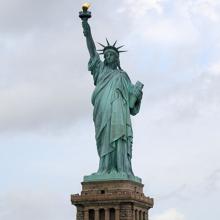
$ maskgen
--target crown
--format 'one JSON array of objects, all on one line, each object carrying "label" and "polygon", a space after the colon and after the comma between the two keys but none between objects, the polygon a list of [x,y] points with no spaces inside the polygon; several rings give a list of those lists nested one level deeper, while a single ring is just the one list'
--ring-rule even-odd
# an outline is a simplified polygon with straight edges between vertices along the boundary
[{"label": "crown", "polygon": [[110,45],[110,44],[107,38],[106,37],[107,46],[104,45],[98,42],[99,45],[103,47],[103,49],[96,50],[101,52],[98,54],[103,54],[106,52],[104,51],[111,50],[115,52],[119,55],[119,53],[126,52],[128,51],[122,50],[120,51],[119,49],[123,47],[124,45],[117,47],[115,46],[117,42],[116,40],[115,43],[112,45]]}]

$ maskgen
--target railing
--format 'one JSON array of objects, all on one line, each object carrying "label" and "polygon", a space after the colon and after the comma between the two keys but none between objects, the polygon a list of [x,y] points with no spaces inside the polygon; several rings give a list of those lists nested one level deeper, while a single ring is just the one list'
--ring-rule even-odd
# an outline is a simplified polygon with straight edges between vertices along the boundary
[{"label": "railing", "polygon": [[143,193],[131,192],[125,191],[121,191],[119,192],[112,192],[104,194],[82,194],[84,195],[75,194],[71,195],[71,201],[74,203],[86,200],[86,201],[90,201],[107,200],[105,201],[112,200],[119,200],[117,199],[124,200],[137,200],[141,202],[147,203],[151,206],[153,206],[153,199],[149,197],[146,197]]}]

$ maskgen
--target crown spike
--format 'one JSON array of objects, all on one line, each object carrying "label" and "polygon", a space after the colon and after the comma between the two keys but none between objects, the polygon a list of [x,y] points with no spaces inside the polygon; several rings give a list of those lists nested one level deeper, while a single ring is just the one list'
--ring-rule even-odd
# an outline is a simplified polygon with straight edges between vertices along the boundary
[{"label": "crown spike", "polygon": [[122,50],[124,51],[118,51],[119,53],[126,52],[128,51],[126,50]]},{"label": "crown spike", "polygon": [[104,48],[106,47],[102,44],[98,42],[97,41],[98,44]]},{"label": "crown spike", "polygon": [[117,50],[118,50],[123,47],[125,46],[123,45],[118,47],[117,46]]},{"label": "crown spike", "polygon": [[109,47],[110,45],[110,44],[107,38],[106,37],[106,41],[108,45]]},{"label": "crown spike", "polygon": [[117,39],[113,45],[114,48],[117,42]]}]

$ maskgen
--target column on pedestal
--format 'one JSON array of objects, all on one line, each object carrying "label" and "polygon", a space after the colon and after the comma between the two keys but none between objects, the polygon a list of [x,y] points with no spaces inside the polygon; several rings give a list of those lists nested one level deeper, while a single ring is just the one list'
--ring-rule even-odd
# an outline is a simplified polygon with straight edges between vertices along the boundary
[{"label": "column on pedestal", "polygon": [[110,215],[109,208],[105,208],[105,220],[110,220]]},{"label": "column on pedestal", "polygon": [[76,219],[79,220],[84,220],[84,218],[83,207],[79,205],[78,207],[77,205],[77,210]]},{"label": "column on pedestal", "polygon": [[89,212],[88,208],[84,208],[84,220],[89,220]]},{"label": "column on pedestal", "polygon": [[96,208],[95,211],[95,220],[99,220],[99,209]]},{"label": "column on pedestal", "polygon": [[115,210],[115,220],[120,220],[120,210],[121,209],[117,208]]}]

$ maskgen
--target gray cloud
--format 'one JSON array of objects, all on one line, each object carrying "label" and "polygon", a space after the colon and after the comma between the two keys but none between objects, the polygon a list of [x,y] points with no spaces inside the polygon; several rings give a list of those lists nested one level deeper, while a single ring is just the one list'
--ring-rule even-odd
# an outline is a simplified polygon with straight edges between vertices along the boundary
[{"label": "gray cloud", "polygon": [[[55,219],[56,220],[64,218],[66,219],[70,219],[70,217],[75,218],[75,212],[71,209],[70,205],[70,201],[66,197],[66,202],[63,202],[64,195],[59,194],[52,192],[41,191],[37,192],[29,191],[25,190],[25,191],[5,193],[6,194],[1,195],[0,205],[0,218],[5,220],[9,220],[14,218],[17,220],[31,219],[36,220],[42,219],[41,220]],[[68,194],[64,196],[69,196]],[[62,212],[59,211],[62,209]]]},{"label": "gray cloud", "polygon": [[[73,83],[63,83],[60,86],[59,82],[53,82],[54,84],[39,85],[29,84],[22,84],[22,85],[12,89],[6,89],[5,91],[1,92],[0,99],[5,105],[1,109],[1,115],[0,120],[1,124],[0,129],[3,132],[9,130],[26,130],[33,129],[35,130],[44,127],[52,126],[61,128],[70,125],[76,121],[78,117],[80,117],[86,113],[87,113],[90,108],[89,104],[90,102],[89,98],[87,98],[87,94],[91,91],[84,85]],[[78,90],[79,95],[72,95]]]},{"label": "gray cloud", "polygon": [[220,191],[220,169],[215,169],[217,170],[214,170],[212,174],[206,178],[205,183],[205,190],[207,195],[210,195],[212,193],[216,193]]},{"label": "gray cloud", "polygon": [[1,7],[0,12],[1,16],[0,17],[1,22],[0,23],[1,31],[14,33],[17,32],[21,33],[22,32],[37,29],[45,30],[46,28],[50,28],[55,26],[60,26],[65,24],[65,20],[68,16],[69,19],[72,15],[73,8],[77,5],[70,1],[66,0],[65,2],[55,1],[50,0],[45,2],[41,0],[37,1],[33,0],[30,1],[26,0],[21,0],[17,1],[9,0],[9,1],[1,3]]},{"label": "gray cloud", "polygon": [[172,198],[178,199],[182,201],[184,200],[187,201],[189,199],[187,194],[186,193],[187,185],[183,184],[185,185],[182,185],[176,189],[175,189],[172,191],[164,195],[159,195],[155,196],[158,198],[156,199],[163,200],[173,199]]},{"label": "gray cloud", "polygon": [[[6,50],[7,54],[3,59],[5,61],[1,67],[0,98],[2,105],[0,112],[1,130],[28,129],[39,128],[43,125],[51,124],[56,125],[72,123],[78,117],[86,112],[90,103],[90,96],[92,89],[92,82],[88,72],[86,71],[87,59],[83,57],[78,45],[69,44],[69,42],[76,40],[70,28],[63,30],[59,33],[55,31],[49,31],[45,33],[36,32],[9,39],[15,47],[8,45]],[[79,65],[83,59],[84,65]]]}]

